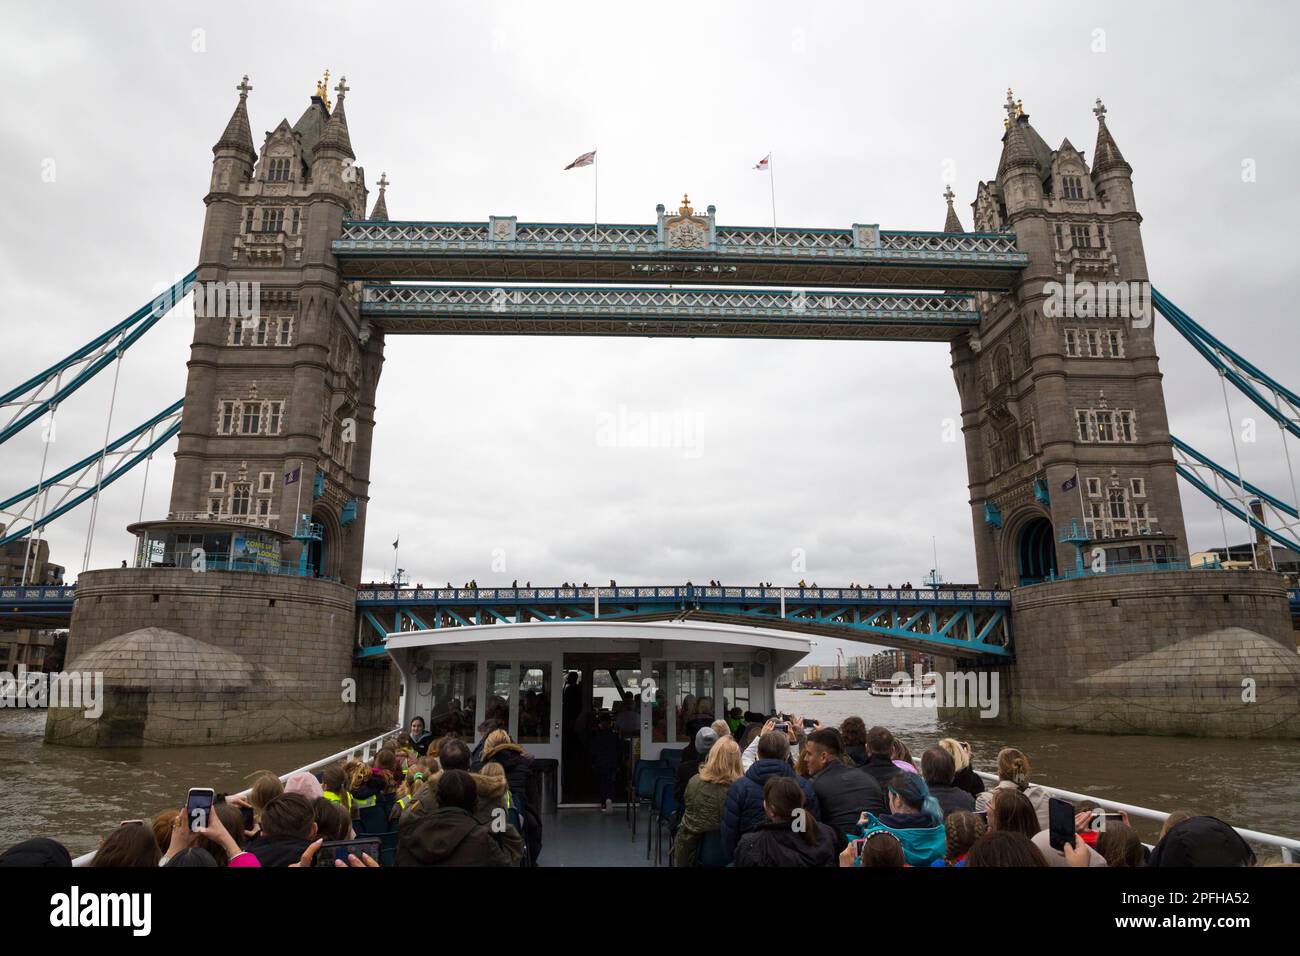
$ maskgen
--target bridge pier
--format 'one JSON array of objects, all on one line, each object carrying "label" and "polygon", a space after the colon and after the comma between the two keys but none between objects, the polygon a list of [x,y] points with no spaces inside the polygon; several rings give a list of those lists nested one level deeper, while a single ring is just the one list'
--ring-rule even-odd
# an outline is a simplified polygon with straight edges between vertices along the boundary
[{"label": "bridge pier", "polygon": [[65,671],[102,673],[104,685],[104,713],[93,719],[77,709],[51,707],[46,724],[46,742],[74,746],[166,746],[278,741],[355,733],[390,725],[397,707],[396,672],[383,661],[355,663],[355,590],[323,579],[233,571],[131,568],[89,572],[79,576]]},{"label": "bridge pier", "polygon": [[[1270,572],[1209,570],[1100,575],[1022,587],[1012,591],[1015,661],[990,667],[1000,677],[997,716],[981,718],[1002,725],[1069,729],[1095,733],[1284,738],[1300,738],[1300,664],[1283,577]],[[981,723],[977,707],[940,708],[942,718]],[[963,669],[949,662],[939,670]]]}]

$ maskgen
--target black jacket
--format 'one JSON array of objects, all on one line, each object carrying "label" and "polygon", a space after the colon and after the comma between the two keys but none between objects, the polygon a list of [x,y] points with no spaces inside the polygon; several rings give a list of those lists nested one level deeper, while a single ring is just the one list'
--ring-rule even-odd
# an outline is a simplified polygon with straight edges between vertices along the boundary
[{"label": "black jacket", "polygon": [[845,753],[856,767],[862,767],[868,762],[870,755],[864,746],[859,744],[855,744],[845,747]]},{"label": "black jacket", "polygon": [[306,839],[283,835],[270,836],[261,833],[244,848],[257,858],[262,867],[286,867],[299,862],[303,853],[312,842]]},{"label": "black jacket", "polygon": [[805,794],[805,808],[811,817],[819,819],[820,813],[817,798],[810,781],[797,775],[789,763],[775,758],[763,758],[754,762],[742,777],[732,783],[726,797],[721,830],[725,856],[729,859],[733,857],[739,840],[743,835],[756,829],[767,820],[763,804],[763,791],[767,780],[773,776],[785,776],[794,779]]},{"label": "black jacket", "polygon": [[819,819],[835,831],[837,851],[842,850],[846,843],[845,833],[851,830],[856,831],[862,811],[867,811],[878,816],[888,811],[882,788],[871,775],[858,768],[835,762],[829,764],[811,780],[820,811]]},{"label": "black jacket", "polygon": [[674,795],[679,806],[685,804],[685,791],[690,779],[698,773],[701,763],[700,757],[692,745],[683,751],[683,757],[675,772]]},{"label": "black jacket", "polygon": [[804,833],[795,833],[789,824],[766,822],[741,838],[736,851],[734,865],[740,867],[832,867],[837,865],[837,852],[835,848],[835,834],[831,827],[814,820],[809,825],[816,827],[817,841],[810,845]]},{"label": "black jacket", "polygon": [[415,827],[403,834],[398,843],[396,866],[517,866],[522,858],[524,848],[522,839],[514,828],[508,826],[501,834],[493,833],[490,824],[482,821],[459,807],[441,807],[419,820]]},{"label": "black jacket", "polygon": [[866,763],[862,765],[861,769],[870,774],[876,781],[883,791],[887,789],[889,781],[894,775],[904,772],[894,764],[892,759],[889,755],[872,754]]},{"label": "black jacket", "polygon": [[986,787],[983,779],[968,765],[968,766],[957,772],[954,778],[953,786],[965,791],[973,797],[985,791]]},{"label": "black jacket", "polygon": [[930,793],[939,803],[942,813],[945,818],[951,813],[959,811],[974,811],[974,797],[966,790],[950,785],[932,785],[928,788]]}]

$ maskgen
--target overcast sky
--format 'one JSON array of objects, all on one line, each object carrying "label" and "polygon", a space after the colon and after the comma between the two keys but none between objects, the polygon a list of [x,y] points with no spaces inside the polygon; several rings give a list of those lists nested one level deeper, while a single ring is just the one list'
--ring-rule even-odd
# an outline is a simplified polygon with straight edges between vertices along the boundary
[{"label": "overcast sky", "polygon": [[[966,229],[977,182],[995,175],[1008,85],[1053,148],[1066,136],[1091,159],[1098,96],[1133,175],[1153,282],[1196,319],[1294,388],[1300,384],[1296,310],[1300,61],[1295,4],[1014,4],[718,3],[39,3],[8,0],[0,36],[6,88],[0,115],[0,194],[7,217],[0,239],[0,391],[67,354],[194,266],[212,153],[247,72],[254,138],[302,113],[323,69],[348,76],[351,141],[371,184],[387,170],[389,214],[396,219],[582,221],[592,216],[591,170],[561,171],[578,153],[599,148],[601,220],[648,224],[658,203],[716,204],[719,224],[770,224],[769,179],[750,167],[772,151],[779,223],[813,227],[942,228],[948,177]],[[703,582],[918,583],[932,565],[931,540],[949,580],[975,579],[963,444],[942,442],[942,420],[960,416],[946,345],[933,344],[390,336],[378,401],[365,576],[391,575],[394,537],[412,582]],[[1173,432],[1224,462],[1232,457],[1218,377],[1167,325],[1157,331]],[[114,436],[183,395],[191,323],[174,312],[125,357],[113,420]],[[102,446],[112,377],[107,373],[60,408],[50,467],[66,465]],[[104,494],[89,566],[115,566],[132,552],[125,526],[142,510],[139,469]],[[1240,445],[1246,477],[1291,498],[1278,430],[1261,421],[1258,443]],[[34,428],[0,448],[0,497],[37,481],[42,444]],[[621,416],[652,416],[679,427],[676,447],[632,448],[603,426]],[[80,572],[90,515],[88,504],[48,530],[54,560]],[[1185,488],[1183,500],[1194,550],[1223,544],[1216,509]],[[153,461],[142,507],[145,518],[166,514],[174,445]],[[1251,414],[1245,398],[1231,395],[1234,417]],[[1242,182],[1243,160],[1253,160],[1257,181]],[[806,572],[791,571],[796,548],[806,554]]]}]

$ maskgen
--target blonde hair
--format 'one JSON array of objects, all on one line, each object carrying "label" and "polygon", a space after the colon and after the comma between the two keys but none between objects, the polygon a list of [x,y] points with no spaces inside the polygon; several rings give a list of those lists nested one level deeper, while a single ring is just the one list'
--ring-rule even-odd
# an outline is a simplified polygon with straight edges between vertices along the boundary
[{"label": "blonde hair", "polygon": [[719,739],[710,749],[704,764],[699,770],[699,776],[706,782],[729,785],[744,774],[739,747],[729,735]]},{"label": "blonde hair", "polygon": [[494,750],[503,745],[512,743],[509,734],[504,730],[498,729],[489,733],[484,741],[483,750],[485,753],[489,751]]},{"label": "blonde hair", "polygon": [[944,738],[938,741],[938,745],[951,755],[953,759],[955,772],[960,772],[970,764],[970,755],[960,742],[953,738]]},{"label": "blonde hair", "polygon": [[1014,748],[1004,748],[999,752],[997,760],[997,772],[999,780],[1006,780],[1014,783],[1019,790],[1024,790],[1029,784],[1030,767],[1028,759],[1022,752]]},{"label": "blonde hair", "polygon": [[723,738],[731,735],[731,730],[729,725],[725,719],[716,719],[710,727],[718,736],[720,740]]},{"label": "blonde hair", "polygon": [[489,762],[480,768],[479,775],[486,777],[498,778],[503,781],[507,779],[507,775],[504,767],[499,762]]}]

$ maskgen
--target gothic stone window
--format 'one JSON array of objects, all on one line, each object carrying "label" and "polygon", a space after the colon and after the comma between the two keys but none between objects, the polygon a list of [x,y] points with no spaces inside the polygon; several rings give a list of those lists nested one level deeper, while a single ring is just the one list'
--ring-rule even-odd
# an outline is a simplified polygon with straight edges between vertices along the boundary
[{"label": "gothic stone window", "polygon": [[283,401],[269,401],[262,404],[265,421],[265,434],[272,435],[280,435],[283,418]]},{"label": "gothic stone window", "polygon": [[234,401],[222,401],[220,405],[218,433],[225,435],[234,434],[238,413],[237,409],[238,403]]},{"label": "gothic stone window", "polygon": [[224,491],[226,474],[225,472],[213,472],[210,481],[210,491],[216,492],[220,492]]},{"label": "gothic stone window", "polygon": [[268,494],[273,491],[275,472],[259,472],[258,479],[258,494]]},{"label": "gothic stone window", "polygon": [[1071,243],[1074,248],[1091,248],[1092,246],[1090,225],[1085,224],[1073,224],[1070,226],[1071,234]]},{"label": "gothic stone window", "polygon": [[257,320],[256,326],[253,339],[255,345],[264,346],[267,344],[268,330],[269,319],[262,318]]},{"label": "gothic stone window", "polygon": [[1133,497],[1146,497],[1145,483],[1145,479],[1141,478],[1130,478],[1130,489]]},{"label": "gothic stone window", "polygon": [[294,235],[299,235],[301,224],[301,209],[295,206],[292,210],[292,220],[291,233]]},{"label": "gothic stone window", "polygon": [[277,207],[269,207],[263,210],[262,227],[262,232],[279,232],[283,230],[284,214],[284,209]]},{"label": "gothic stone window", "polygon": [[273,182],[284,182],[290,180],[290,165],[291,161],[289,157],[276,157],[271,159],[267,179]]},{"label": "gothic stone window", "polygon": [[276,343],[279,346],[289,346],[292,341],[292,332],[293,318],[290,316],[283,316],[278,318],[278,323]]},{"label": "gothic stone window", "polygon": [[1083,198],[1083,193],[1080,176],[1065,176],[1062,178],[1064,198],[1077,200]]},{"label": "gothic stone window", "polygon": [[1101,493],[1101,479],[1098,477],[1089,477],[1086,479],[1087,493],[1090,497],[1100,497]]},{"label": "gothic stone window", "polygon": [[1133,410],[1089,409],[1076,409],[1076,420],[1077,434],[1079,442],[1114,443],[1136,443],[1136,417]]},{"label": "gothic stone window", "polygon": [[234,483],[232,487],[231,506],[230,513],[237,516],[241,516],[250,514],[251,490],[251,485],[247,483]]},{"label": "gothic stone window", "polygon": [[259,434],[260,414],[261,409],[259,403],[253,402],[242,403],[240,429],[240,433],[246,435]]},{"label": "gothic stone window", "polygon": [[1114,329],[1106,330],[1106,340],[1110,357],[1115,358],[1120,358],[1124,357],[1124,351],[1123,334],[1122,330]]},{"label": "gothic stone window", "polygon": [[1078,357],[1080,353],[1079,350],[1079,329],[1068,328],[1064,330],[1066,355],[1070,357]]}]

